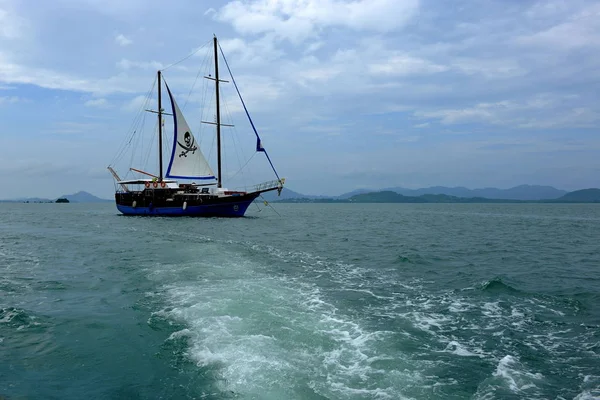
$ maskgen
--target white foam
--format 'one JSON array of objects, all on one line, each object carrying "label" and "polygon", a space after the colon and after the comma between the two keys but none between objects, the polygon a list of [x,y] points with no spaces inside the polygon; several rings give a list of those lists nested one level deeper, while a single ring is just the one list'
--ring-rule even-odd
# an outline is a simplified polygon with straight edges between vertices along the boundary
[{"label": "white foam", "polygon": [[[415,326],[420,329],[429,333],[434,334],[436,330],[447,329],[451,330],[455,329],[448,323],[452,321],[450,317],[444,315],[438,314],[433,314],[418,312],[413,312],[408,314],[411,318]],[[434,331],[433,327],[438,328]]]},{"label": "white foam", "polygon": [[[387,354],[378,349],[379,344],[388,340],[395,332],[367,330],[358,320],[341,313],[312,280],[294,274],[275,276],[262,266],[234,254],[226,259],[206,257],[200,264],[156,265],[147,271],[150,278],[163,282],[163,295],[170,306],[155,312],[154,316],[185,323],[186,328],[173,333],[168,340],[188,338],[189,356],[199,367],[214,369],[220,378],[216,384],[223,391],[231,391],[243,397],[270,398],[286,398],[297,397],[298,383],[310,376],[321,376],[324,380],[314,381],[309,385],[314,391],[326,397],[359,395],[374,398],[398,398],[406,383],[418,377],[418,363],[406,363],[412,371],[393,373],[385,366],[390,362],[399,363],[398,354]],[[361,276],[363,270],[352,265],[324,260],[306,253],[285,253],[269,247],[268,252],[284,262],[294,259],[310,265],[302,274],[318,272],[337,282],[339,290],[350,290],[390,301],[393,297],[378,296],[374,289],[353,284],[351,276]],[[186,281],[186,270],[206,279]]]},{"label": "white foam", "polygon": [[470,351],[467,348],[456,341],[451,341],[446,347],[444,351],[447,352],[457,355],[461,356],[470,357],[484,357],[480,354],[477,354]]},{"label": "white foam", "polygon": [[332,382],[331,385],[334,392],[338,392],[344,395],[348,395],[353,397],[358,396],[365,396],[369,398],[380,399],[406,399],[406,397],[393,395],[388,393],[386,389],[376,388],[372,389],[358,388],[352,388],[338,382]]},{"label": "white foam", "polygon": [[511,390],[516,393],[519,393],[528,389],[537,387],[535,386],[534,381],[543,379],[543,375],[539,373],[535,373],[535,374],[525,371],[516,358],[510,355],[505,355],[499,362],[496,370],[493,375],[501,378],[505,380]]},{"label": "white foam", "polygon": [[582,382],[581,387],[581,392],[573,400],[600,400],[600,376],[594,375],[585,375]]},{"label": "white foam", "polygon": [[3,312],[4,310],[4,316],[0,319],[0,323],[10,323],[16,317],[21,313],[21,310],[15,309],[2,309]]},{"label": "white foam", "polygon": [[188,338],[192,337],[192,332],[188,329],[187,328],[179,331],[177,331],[172,333],[167,340],[174,340],[182,338]]},{"label": "white foam", "polygon": [[465,303],[455,300],[454,300],[448,308],[450,312],[460,313],[468,311],[472,309],[472,308],[471,304]]},{"label": "white foam", "polygon": [[347,291],[352,291],[361,293],[365,293],[373,297],[378,299],[393,300],[394,298],[395,297],[377,295],[372,292],[371,290],[363,289],[357,289],[350,288],[346,289],[343,289]]},{"label": "white foam", "polygon": [[594,391],[595,393],[591,391],[584,391],[578,394],[573,400],[599,400],[600,398],[600,389]]},{"label": "white foam", "polygon": [[499,302],[487,302],[482,305],[482,313],[487,316],[496,318],[501,316],[502,314],[502,310],[499,306]]}]

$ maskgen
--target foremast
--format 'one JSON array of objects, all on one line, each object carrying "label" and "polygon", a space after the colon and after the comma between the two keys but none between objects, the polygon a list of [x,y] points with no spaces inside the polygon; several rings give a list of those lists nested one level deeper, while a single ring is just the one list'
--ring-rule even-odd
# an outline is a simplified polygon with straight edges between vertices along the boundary
[{"label": "foremast", "polygon": [[158,89],[158,137],[159,141],[158,145],[159,153],[159,179],[158,177],[159,182],[163,182],[163,167],[162,144],[162,112],[161,89],[161,72],[159,69],[157,73]]}]

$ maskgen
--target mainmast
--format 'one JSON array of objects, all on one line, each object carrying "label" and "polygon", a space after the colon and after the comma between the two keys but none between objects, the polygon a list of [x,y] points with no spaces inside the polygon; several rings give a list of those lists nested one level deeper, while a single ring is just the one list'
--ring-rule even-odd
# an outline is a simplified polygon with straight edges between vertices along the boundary
[{"label": "mainmast", "polygon": [[161,92],[161,73],[160,69],[157,73],[158,79],[158,129],[159,129],[158,133],[159,145],[158,144],[159,152],[159,182],[163,182],[163,168],[162,145],[162,115]]},{"label": "mainmast", "polygon": [[221,155],[221,143],[220,130],[221,126],[220,115],[219,87],[218,55],[216,34],[213,39],[214,47],[215,76],[216,96],[216,121],[217,143],[218,170],[218,177],[217,187],[220,188],[222,187]]}]

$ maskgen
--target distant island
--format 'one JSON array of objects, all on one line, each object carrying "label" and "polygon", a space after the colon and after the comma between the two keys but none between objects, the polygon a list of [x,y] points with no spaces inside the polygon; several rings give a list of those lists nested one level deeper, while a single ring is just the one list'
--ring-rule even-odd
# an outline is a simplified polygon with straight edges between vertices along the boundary
[{"label": "distant island", "polygon": [[283,203],[600,203],[600,189],[590,188],[566,193],[562,196],[552,199],[546,199],[528,200],[476,197],[460,197],[444,194],[425,194],[417,196],[406,196],[390,190],[364,193],[354,195],[348,198],[326,198],[322,197],[314,198],[308,198],[304,197],[296,198],[273,199],[272,202]]},{"label": "distant island", "polygon": [[103,199],[95,196],[87,192],[83,191],[78,192],[73,194],[67,195],[63,195],[55,199],[33,197],[27,198],[20,198],[14,199],[0,200],[0,202],[21,203],[92,203],[107,202],[111,202],[114,200]]},{"label": "distant island", "polygon": [[348,199],[356,195],[378,192],[384,192],[388,191],[410,197],[418,197],[424,195],[446,195],[461,198],[477,198],[507,200],[543,200],[556,199],[566,195],[568,191],[555,188],[551,186],[535,185],[528,185],[526,184],[504,189],[490,187],[471,189],[464,187],[455,187],[435,186],[416,189],[411,189],[400,187],[393,187],[373,189],[358,189],[335,196],[312,195],[308,195],[296,192],[288,188],[284,188],[280,196],[273,192],[264,194],[265,199],[269,201],[289,199]]}]

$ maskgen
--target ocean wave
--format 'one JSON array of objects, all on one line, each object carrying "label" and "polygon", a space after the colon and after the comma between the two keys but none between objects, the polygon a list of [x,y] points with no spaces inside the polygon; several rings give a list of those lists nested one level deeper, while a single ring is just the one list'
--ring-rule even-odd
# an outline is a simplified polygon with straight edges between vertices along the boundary
[{"label": "ocean wave", "polygon": [[32,325],[39,325],[39,323],[35,321],[35,317],[28,314],[25,310],[13,307],[9,307],[5,308],[0,308],[0,324],[5,324],[3,325],[16,328],[19,330],[26,328]]},{"label": "ocean wave", "polygon": [[428,260],[418,253],[413,253],[415,254],[408,254],[398,255],[396,259],[397,263],[403,264],[426,265],[431,265],[432,263]]},{"label": "ocean wave", "polygon": [[510,355],[506,355],[498,361],[496,368],[491,377],[487,378],[479,384],[476,392],[473,397],[476,399],[495,399],[508,398],[516,396],[523,398],[543,398],[543,392],[541,388],[544,384],[544,377],[541,373],[528,371],[524,365],[520,363],[517,357]]},{"label": "ocean wave", "polygon": [[501,279],[501,278],[497,277],[492,279],[481,284],[481,290],[488,292],[496,293],[500,292],[511,293],[519,293],[520,291],[506,283]]},{"label": "ocean wave", "polygon": [[[571,319],[583,306],[576,301],[563,301],[560,296],[531,293],[499,276],[479,284],[465,279],[461,287],[449,289],[433,278],[407,276],[398,263],[419,263],[419,257],[407,254],[385,266],[372,265],[360,259],[326,256],[315,252],[294,250],[289,247],[228,239],[206,241],[197,252],[201,257],[192,261],[154,264],[148,268],[148,277],[159,284],[158,294],[166,304],[148,322],[154,327],[169,332],[168,345],[186,349],[178,353],[192,362],[205,374],[209,372],[221,393],[234,393],[241,398],[265,395],[282,398],[313,397],[346,398],[442,398],[460,388],[477,386],[470,394],[476,398],[539,397],[547,394],[559,375],[572,382],[578,372],[564,354],[584,360],[582,369],[589,374],[591,360],[597,352],[598,334],[592,329],[573,325]],[[567,390],[559,393],[572,397],[578,394]]]}]

